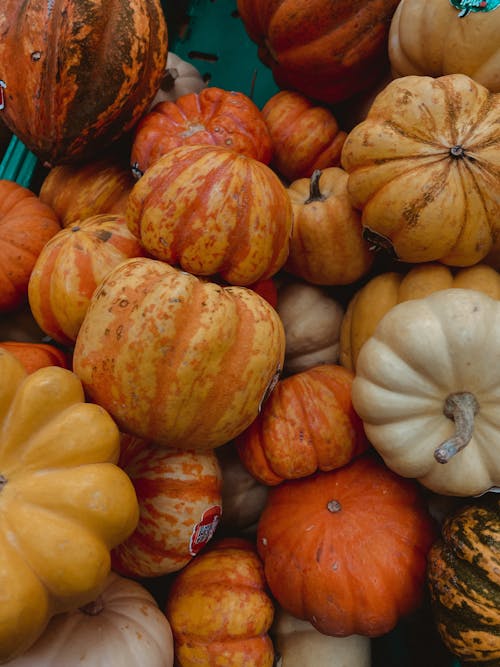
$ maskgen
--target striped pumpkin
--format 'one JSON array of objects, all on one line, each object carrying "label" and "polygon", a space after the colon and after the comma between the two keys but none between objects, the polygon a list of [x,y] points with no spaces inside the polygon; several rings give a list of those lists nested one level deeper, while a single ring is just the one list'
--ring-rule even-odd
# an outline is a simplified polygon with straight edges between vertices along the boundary
[{"label": "striped pumpkin", "polygon": [[275,309],[253,290],[239,287],[223,287],[178,270],[163,262],[147,258],[135,258],[123,262],[109,273],[94,294],[77,337],[73,358],[74,368],[92,399],[110,412],[124,432],[155,441],[159,445],[183,449],[213,449],[233,439],[252,422],[283,364],[285,345],[283,325]]},{"label": "striped pumpkin", "polygon": [[481,667],[497,667],[500,663],[500,494],[491,493],[465,505],[445,520],[442,530],[442,537],[431,549],[428,556],[428,579],[433,610],[439,632],[446,646],[465,664],[481,665]]},{"label": "striped pumpkin", "polygon": [[51,166],[56,164],[90,157],[132,128],[154,98],[164,72],[168,49],[167,28],[160,0],[87,0],[83,2],[52,0],[48,2],[4,0],[0,17],[0,77],[5,85],[5,107],[2,112],[5,123],[43,162]]}]

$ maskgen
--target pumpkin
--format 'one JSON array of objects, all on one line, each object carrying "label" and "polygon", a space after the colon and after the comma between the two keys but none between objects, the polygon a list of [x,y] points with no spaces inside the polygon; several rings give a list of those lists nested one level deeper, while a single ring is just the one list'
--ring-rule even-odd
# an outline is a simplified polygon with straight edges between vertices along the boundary
[{"label": "pumpkin", "polygon": [[324,288],[304,282],[295,280],[281,286],[278,291],[277,311],[282,321],[285,332],[286,341],[284,370],[289,374],[293,374],[323,363],[337,364],[339,357],[339,341],[341,325],[344,314],[344,309],[340,302],[333,298]]},{"label": "pumpkin", "polygon": [[343,367],[333,364],[325,364],[311,368],[278,381],[273,391],[255,420],[236,440],[239,455],[245,467],[261,484],[276,485],[284,480],[308,476],[319,470],[327,471],[341,467],[366,450],[369,444],[366,438],[360,418],[354,411],[351,401],[352,373]]},{"label": "pumpkin", "polygon": [[140,510],[139,521],[134,533],[112,551],[113,569],[121,574],[134,577],[156,577],[180,570],[208,543],[216,529],[222,512],[221,501],[221,472],[216,456],[212,451],[204,452],[159,448],[152,443],[122,433],[119,465],[129,476],[135,488]]},{"label": "pumpkin", "polygon": [[155,96],[150,106],[150,111],[158,102],[169,101],[175,101],[180,97],[187,94],[201,92],[208,84],[198,69],[190,62],[182,58],[170,50],[167,55],[166,67],[160,83],[160,87]]},{"label": "pumpkin", "polygon": [[123,216],[112,214],[98,214],[62,229],[47,242],[37,258],[29,279],[28,288],[28,299],[34,317],[41,329],[58,342],[67,345],[73,345],[94,291],[111,269],[127,258],[144,256],[143,248],[128,228]]},{"label": "pumpkin", "polygon": [[262,108],[262,114],[270,134],[273,152],[272,165],[274,169],[290,182],[300,178],[310,177],[315,169],[323,169],[339,165],[342,147],[347,134],[340,129],[337,121],[331,110],[326,107],[315,103],[307,97],[295,91],[282,90],[270,97]]},{"label": "pumpkin", "polygon": [[69,164],[56,166],[49,170],[41,185],[39,195],[41,201],[48,204],[56,213],[63,227],[67,227],[77,222],[99,214],[125,215],[128,195],[135,182],[129,166],[113,154],[113,155],[74,165]]},{"label": "pumpkin", "polygon": [[211,545],[190,562],[175,578],[167,594],[166,614],[173,632],[176,661],[179,667],[190,667],[196,665],[244,665],[248,667],[269,667],[273,666],[274,650],[268,631],[273,620],[274,610],[273,603],[267,591],[262,564],[251,540],[224,538]]},{"label": "pumpkin", "polygon": [[418,607],[421,603],[425,587],[427,553],[435,538],[435,524],[427,510],[419,485],[412,480],[406,480],[392,472],[374,456],[366,454],[342,467],[328,472],[319,471],[307,477],[285,481],[269,490],[267,502],[259,521],[257,535],[257,550],[264,564],[265,577],[272,594],[282,608],[301,620],[306,620],[323,634],[341,637],[357,634],[369,637],[381,636],[394,628],[398,620]]},{"label": "pumpkin", "polygon": [[493,487],[500,487],[500,457],[494,446],[499,420],[497,393],[500,364],[498,338],[500,331],[500,303],[483,293],[470,289],[453,288],[435,292],[426,297],[397,304],[380,321],[371,337],[365,342],[358,356],[352,394],[354,408],[363,420],[368,438],[390,468],[402,476],[416,478],[426,487],[439,494],[457,496],[470,496],[480,494]]},{"label": "pumpkin", "polygon": [[139,177],[162,156],[174,148],[184,145],[212,145],[221,146],[260,161],[266,164],[270,163],[272,148],[268,128],[259,109],[248,96],[240,92],[227,90],[217,87],[208,87],[198,93],[194,92],[182,96],[175,101],[166,101],[158,103],[155,107],[142,117],[135,130],[131,153],[131,162],[134,173]]},{"label": "pumpkin", "polygon": [[368,273],[373,264],[374,256],[362,234],[361,217],[358,210],[352,206],[347,189],[348,175],[344,170],[338,167],[331,167],[322,171],[316,170],[310,178],[295,180],[287,189],[292,205],[294,223],[290,243],[289,253],[284,269],[312,284],[325,285],[347,285],[356,281]]},{"label": "pumpkin", "polygon": [[25,652],[42,633],[51,617],[91,602],[100,593],[110,571],[110,550],[126,538],[134,529],[138,519],[138,505],[133,487],[128,477],[116,464],[119,452],[119,431],[104,408],[86,402],[80,381],[72,371],[55,366],[42,368],[28,375],[20,361],[7,351],[0,349],[0,442],[2,530],[0,541],[2,605],[0,629],[0,661],[5,662]]},{"label": "pumpkin", "polygon": [[434,619],[443,643],[465,664],[492,666],[500,662],[500,602],[499,598],[500,578],[500,496],[496,494],[486,494],[479,499],[471,501],[447,517],[442,527],[440,538],[429,551],[427,575]]},{"label": "pumpkin", "polygon": [[237,7],[249,37],[258,45],[258,54],[263,63],[270,68],[278,86],[283,89],[296,90],[313,99],[329,104],[345,100],[358,92],[370,88],[383,74],[388,64],[387,45],[390,22],[399,0],[364,0],[353,3],[348,0],[338,0],[334,3],[323,0],[279,0],[271,4],[266,0],[238,0]]},{"label": "pumpkin", "polygon": [[376,97],[365,120],[352,129],[343,146],[341,165],[349,174],[348,191],[353,205],[362,211],[362,222],[365,236],[376,245],[386,248],[402,261],[414,263],[438,260],[450,266],[468,266],[478,263],[496,246],[499,233],[500,199],[497,192],[500,169],[500,130],[495,121],[500,109],[500,96],[495,95],[466,75],[451,74],[442,77],[410,76],[394,80]]},{"label": "pumpkin", "polygon": [[15,356],[22,364],[29,374],[40,368],[47,366],[58,366],[64,368],[70,368],[69,357],[64,351],[52,344],[21,341],[0,341],[0,348],[6,350]]},{"label": "pumpkin", "polygon": [[454,270],[442,264],[436,263],[421,263],[401,272],[393,271],[384,272],[371,278],[365,285],[357,290],[349,301],[340,329],[340,340],[339,363],[352,370],[356,370],[356,362],[362,345],[373,333],[380,319],[396,304],[404,301],[421,298],[442,289],[461,288],[478,290],[495,299],[500,299],[500,275],[493,268],[480,263],[473,266]]},{"label": "pumpkin", "polygon": [[7,0],[0,18],[0,62],[4,64],[0,77],[5,85],[5,107],[2,111],[4,121],[17,137],[47,166],[92,158],[107,145],[121,137],[135,125],[156,94],[164,71],[168,49],[167,28],[160,0],[93,0],[83,3],[55,0],[45,3],[30,1],[20,6],[17,0]]},{"label": "pumpkin", "polygon": [[275,173],[266,164],[220,146],[179,146],[161,157],[134,186],[129,196],[126,218],[129,228],[151,256],[199,276],[211,276],[217,274],[225,281],[234,285],[250,285],[259,280],[271,277],[283,266],[288,254],[292,220],[292,208],[285,188]]},{"label": "pumpkin", "polygon": [[273,623],[270,632],[277,656],[276,667],[371,667],[371,642],[369,638],[359,635],[352,635],[345,637],[333,637],[319,632],[307,621],[301,620],[288,613],[278,605],[275,605],[275,613]]},{"label": "pumpkin", "polygon": [[450,2],[450,0],[434,0],[430,3],[419,0],[401,0],[392,19],[389,33],[388,50],[393,76],[422,75],[437,77],[454,73],[466,74],[493,92],[500,92],[498,33],[500,28],[500,17],[498,13],[489,11],[497,3],[475,2]]},{"label": "pumpkin", "polygon": [[110,412],[124,432],[151,440],[160,445],[183,449],[212,449],[229,441],[246,428],[257,415],[260,407],[283,365],[285,340],[282,324],[274,308],[252,290],[239,287],[223,287],[177,270],[165,263],[147,258],[135,258],[123,262],[109,273],[94,294],[77,337],[73,360],[74,368],[92,399]]},{"label": "pumpkin", "polygon": [[53,667],[54,661],[66,667],[108,667],[113,664],[125,665],[131,667],[172,667],[174,663],[172,631],[165,616],[152,596],[143,585],[112,572],[106,580],[103,589],[96,599],[78,609],[69,611],[52,618],[44,633],[28,651],[10,662],[11,667]]},{"label": "pumpkin", "polygon": [[54,211],[40,200],[32,191],[12,181],[0,179],[0,313],[14,310],[26,303],[29,278],[37,258],[46,242],[60,230],[60,225]]}]

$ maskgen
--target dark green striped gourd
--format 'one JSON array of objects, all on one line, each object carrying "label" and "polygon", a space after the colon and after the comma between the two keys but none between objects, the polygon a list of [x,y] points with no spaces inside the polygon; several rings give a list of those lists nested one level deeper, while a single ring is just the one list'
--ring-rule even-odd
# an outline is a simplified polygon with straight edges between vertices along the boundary
[{"label": "dark green striped gourd", "polygon": [[442,537],[431,549],[428,556],[428,578],[432,607],[439,633],[448,649],[458,657],[463,665],[478,665],[482,667],[499,667],[500,663],[500,494],[490,493],[467,504],[446,519],[442,528]]}]

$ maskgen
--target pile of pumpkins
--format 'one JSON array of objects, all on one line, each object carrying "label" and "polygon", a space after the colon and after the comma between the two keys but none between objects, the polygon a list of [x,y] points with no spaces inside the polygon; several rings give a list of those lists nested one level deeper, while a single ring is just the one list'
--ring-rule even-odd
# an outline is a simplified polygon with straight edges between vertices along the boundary
[{"label": "pile of pumpkins", "polygon": [[[20,667],[67,665],[304,667],[371,666],[371,640],[388,634],[428,602],[442,645],[464,665],[500,665],[500,194],[500,81],[493,48],[500,25],[499,3],[468,0],[396,0],[324,3],[238,1],[240,17],[281,89],[259,109],[247,95],[208,84],[193,66],[168,51],[168,28],[158,0],[117,2],[112,18],[95,9],[104,3],[54,2],[22,9],[12,0],[0,21],[0,63],[12,61],[21,36],[32,48],[30,63],[4,76],[5,123],[38,156],[46,171],[38,191],[0,180],[0,535],[1,585],[0,663]],[[107,84],[88,76],[82,55],[92,47],[110,59],[100,65]],[[64,47],[65,67],[48,57]],[[150,593],[160,581],[161,596]]]}]

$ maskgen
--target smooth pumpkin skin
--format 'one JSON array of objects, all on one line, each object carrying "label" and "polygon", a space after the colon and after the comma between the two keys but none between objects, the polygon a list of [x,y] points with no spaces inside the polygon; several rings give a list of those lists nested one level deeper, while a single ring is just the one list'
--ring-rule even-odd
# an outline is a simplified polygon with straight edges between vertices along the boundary
[{"label": "smooth pumpkin skin", "polygon": [[0,179],[0,313],[9,312],[21,306],[26,301],[30,275],[37,258],[45,244],[61,229],[57,215],[49,206],[45,204],[30,190],[12,181]]},{"label": "smooth pumpkin skin", "polygon": [[338,0],[334,3],[325,0],[238,0],[237,7],[249,36],[258,46],[259,57],[272,71],[279,88],[296,90],[309,97],[330,104],[344,100],[376,83],[377,79],[382,76],[388,64],[387,43],[391,19],[399,0]]},{"label": "smooth pumpkin skin", "polygon": [[0,452],[2,524],[0,534],[0,546],[2,602],[0,624],[0,661],[4,662],[26,651],[42,633],[52,615],[76,608],[93,600],[99,593],[110,571],[110,550],[128,536],[134,529],[138,519],[138,508],[134,489],[128,477],[116,464],[119,452],[119,431],[110,416],[99,406],[85,402],[82,385],[71,371],[55,366],[42,368],[28,375],[19,360],[7,351],[0,349],[0,370],[2,381],[0,388]]},{"label": "smooth pumpkin skin", "polygon": [[374,332],[379,321],[396,304],[409,300],[422,298],[442,289],[458,288],[473,289],[480,291],[495,299],[500,299],[500,274],[491,267],[480,263],[471,267],[454,269],[438,263],[424,263],[411,267],[404,272],[389,271],[375,276],[355,293],[348,305],[340,326],[340,340],[339,363],[350,370],[355,370],[359,352],[363,344]]},{"label": "smooth pumpkin skin", "polygon": [[5,0],[4,9],[0,17],[0,62],[18,64],[3,73],[2,78],[6,85],[7,102],[2,113],[4,121],[26,146],[47,166],[91,158],[134,126],[153,99],[164,71],[168,49],[167,27],[160,0],[87,0],[83,3],[55,0],[45,3],[29,0],[21,5],[15,0]]},{"label": "smooth pumpkin skin", "polygon": [[291,205],[285,187],[275,173],[266,165],[259,161],[220,146],[178,146],[157,160],[137,182],[129,196],[126,217],[129,228],[151,256],[198,276],[217,275],[230,284],[247,286],[257,281],[271,277],[283,266],[287,257],[293,217]]},{"label": "smooth pumpkin skin", "polygon": [[497,11],[486,11],[471,12],[465,17],[459,18],[458,11],[449,0],[434,0],[430,3],[419,0],[401,0],[392,19],[389,35],[388,50],[393,77],[412,75],[424,75],[436,77],[459,72],[467,75],[493,92],[500,92],[500,52],[498,42],[498,35],[500,28],[500,17]]},{"label": "smooth pumpkin skin", "polygon": [[247,469],[259,482],[273,486],[280,483],[285,479],[294,479],[310,475],[319,470],[327,471],[341,467],[368,449],[369,445],[360,419],[353,409],[351,399],[351,388],[354,375],[346,369],[335,364],[324,364],[300,372],[279,381],[255,420],[236,440],[239,456]]},{"label": "smooth pumpkin skin", "polygon": [[375,255],[370,251],[368,242],[363,238],[362,231],[361,216],[358,210],[352,206],[348,192],[348,174],[342,168],[333,166],[313,173],[310,178],[294,180],[287,189],[292,205],[294,223],[292,229],[289,254],[284,269],[314,285],[349,285],[367,274],[372,267]]},{"label": "smooth pumpkin skin", "polygon": [[272,142],[267,125],[259,109],[248,96],[240,92],[227,90],[212,86],[197,92],[189,93],[180,97],[175,101],[162,101],[142,117],[135,129],[130,160],[134,172],[143,172],[168,151],[182,145],[218,145],[269,164],[272,154]]},{"label": "smooth pumpkin skin", "polygon": [[389,248],[401,261],[413,263],[436,261],[452,266],[470,266],[479,262],[499,245],[500,200],[497,193],[500,171],[500,129],[496,122],[500,109],[500,97],[463,74],[451,74],[442,77],[414,76],[403,77],[390,82],[375,99],[366,118],[350,132],[343,146],[341,165],[349,174],[348,191],[353,205],[361,210],[364,233],[377,244]]},{"label": "smooth pumpkin skin", "polygon": [[273,666],[274,650],[268,631],[273,620],[274,606],[267,590],[262,564],[251,540],[224,538],[211,545],[194,559],[176,576],[168,593],[166,605],[166,615],[173,631],[176,659],[180,667],[194,667],[201,664],[211,667],[269,667]]},{"label": "smooth pumpkin skin", "polygon": [[163,446],[185,449],[212,449],[229,441],[247,427],[256,416],[271,384],[284,365],[285,337],[280,319],[273,307],[252,290],[239,287],[222,287],[176,269],[163,262],[146,258],[136,258],[124,262],[109,273],[94,294],[76,341],[73,360],[75,371],[94,400],[105,407],[116,420],[122,431],[152,440]]},{"label": "smooth pumpkin skin", "polygon": [[319,631],[332,636],[342,637],[357,634],[373,638],[385,634],[394,628],[400,617],[416,609],[421,602],[424,591],[427,553],[435,538],[435,525],[427,510],[419,485],[393,473],[371,454],[365,454],[346,465],[330,472],[318,472],[304,478],[285,481],[269,490],[267,502],[259,521],[257,532],[257,550],[264,564],[266,580],[273,595],[284,609],[297,618],[308,621]]},{"label": "smooth pumpkin skin", "polygon": [[447,517],[443,526],[441,538],[434,544],[429,553],[427,575],[434,618],[443,642],[460,660],[462,664],[475,664],[487,667],[497,665],[500,659],[500,601],[499,597],[500,577],[500,495],[491,493],[471,501]]},{"label": "smooth pumpkin skin", "polygon": [[15,356],[21,362],[28,373],[32,372],[46,366],[57,366],[70,369],[70,362],[69,355],[61,349],[51,344],[22,341],[0,341],[0,348],[6,350]]}]

